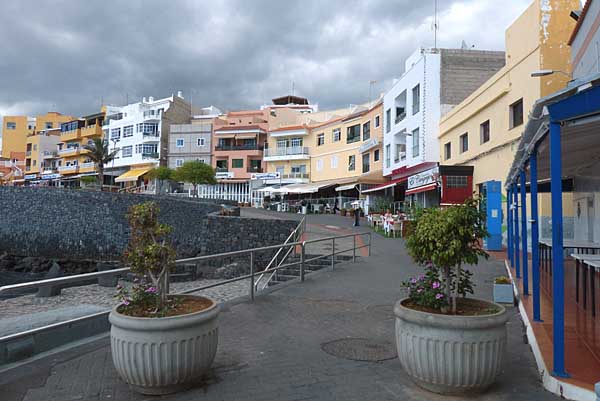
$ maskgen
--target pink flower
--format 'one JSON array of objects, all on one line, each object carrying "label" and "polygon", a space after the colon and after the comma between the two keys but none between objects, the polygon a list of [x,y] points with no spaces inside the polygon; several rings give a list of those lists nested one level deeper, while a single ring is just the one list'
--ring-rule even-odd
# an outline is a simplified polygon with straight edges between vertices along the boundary
[{"label": "pink flower", "polygon": [[433,281],[432,287],[433,289],[437,289],[440,288],[441,284],[437,281],[435,281],[434,283]]},{"label": "pink flower", "polygon": [[122,301],[122,305],[129,306],[127,305],[131,305],[130,304],[129,300],[125,299]]},{"label": "pink flower", "polygon": [[436,294],[435,298],[438,300],[442,298],[443,298],[444,295],[440,293]]},{"label": "pink flower", "polygon": [[156,293],[157,291],[158,290],[154,287],[151,287],[147,288],[145,292],[150,293]]},{"label": "pink flower", "polygon": [[423,290],[424,289],[421,288],[417,289],[417,293],[421,293]]},{"label": "pink flower", "polygon": [[417,283],[417,279],[415,278],[413,278],[410,280],[412,284],[416,284]]}]

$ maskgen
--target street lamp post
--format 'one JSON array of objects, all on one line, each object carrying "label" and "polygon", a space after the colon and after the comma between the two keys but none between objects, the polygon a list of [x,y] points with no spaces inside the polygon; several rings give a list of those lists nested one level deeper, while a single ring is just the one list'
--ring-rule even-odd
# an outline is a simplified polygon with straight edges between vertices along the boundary
[{"label": "street lamp post", "polygon": [[[113,188],[115,186],[116,182],[115,183],[114,166],[114,162],[115,158],[113,156],[112,163],[111,172],[112,182],[112,186]],[[111,140],[113,143],[113,150],[116,150],[116,145],[119,141],[119,139],[117,138],[112,138]],[[112,192],[112,187],[111,189]]]}]

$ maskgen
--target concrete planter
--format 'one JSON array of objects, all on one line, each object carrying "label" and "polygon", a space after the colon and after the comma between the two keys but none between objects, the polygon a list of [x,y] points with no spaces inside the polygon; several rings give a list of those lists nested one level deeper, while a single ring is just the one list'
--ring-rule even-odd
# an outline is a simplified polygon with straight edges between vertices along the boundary
[{"label": "concrete planter", "polygon": [[419,386],[432,392],[450,395],[476,393],[483,391],[492,384],[500,371],[507,340],[506,324],[508,317],[505,308],[494,303],[501,311],[493,315],[477,316],[457,316],[441,315],[417,311],[403,306],[402,300],[396,303],[394,310],[396,317],[396,340],[399,359],[404,369]]},{"label": "concrete planter", "polygon": [[514,304],[514,297],[513,288],[512,284],[500,284],[494,283],[493,290],[493,294],[494,302],[499,303]]},{"label": "concrete planter", "polygon": [[115,307],[108,316],[111,324],[111,346],[114,365],[121,378],[128,383],[134,391],[144,394],[156,395],[173,393],[191,387],[210,367],[216,354],[218,342],[218,321],[219,307],[213,300],[213,305],[206,310],[185,315],[162,318],[143,318],[131,317],[118,313]]}]

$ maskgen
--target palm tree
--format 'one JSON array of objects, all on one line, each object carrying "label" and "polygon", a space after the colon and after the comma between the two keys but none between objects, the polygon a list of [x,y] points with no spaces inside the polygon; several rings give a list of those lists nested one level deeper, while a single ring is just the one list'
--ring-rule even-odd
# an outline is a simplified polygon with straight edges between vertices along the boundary
[{"label": "palm tree", "polygon": [[101,187],[101,189],[104,181],[104,165],[109,163],[114,160],[119,150],[115,149],[112,151],[109,150],[109,142],[101,138],[94,138],[92,142],[87,144],[82,147],[90,152],[86,155],[95,163],[98,173],[98,179]]}]

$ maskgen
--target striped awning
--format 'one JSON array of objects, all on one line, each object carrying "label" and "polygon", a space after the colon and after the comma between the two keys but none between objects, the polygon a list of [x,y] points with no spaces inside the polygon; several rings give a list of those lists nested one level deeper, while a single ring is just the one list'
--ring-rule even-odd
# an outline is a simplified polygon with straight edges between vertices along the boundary
[{"label": "striped awning", "polygon": [[132,169],[122,174],[114,180],[116,181],[114,182],[135,182],[141,176],[145,174],[153,168],[151,167],[146,167],[144,168]]}]

